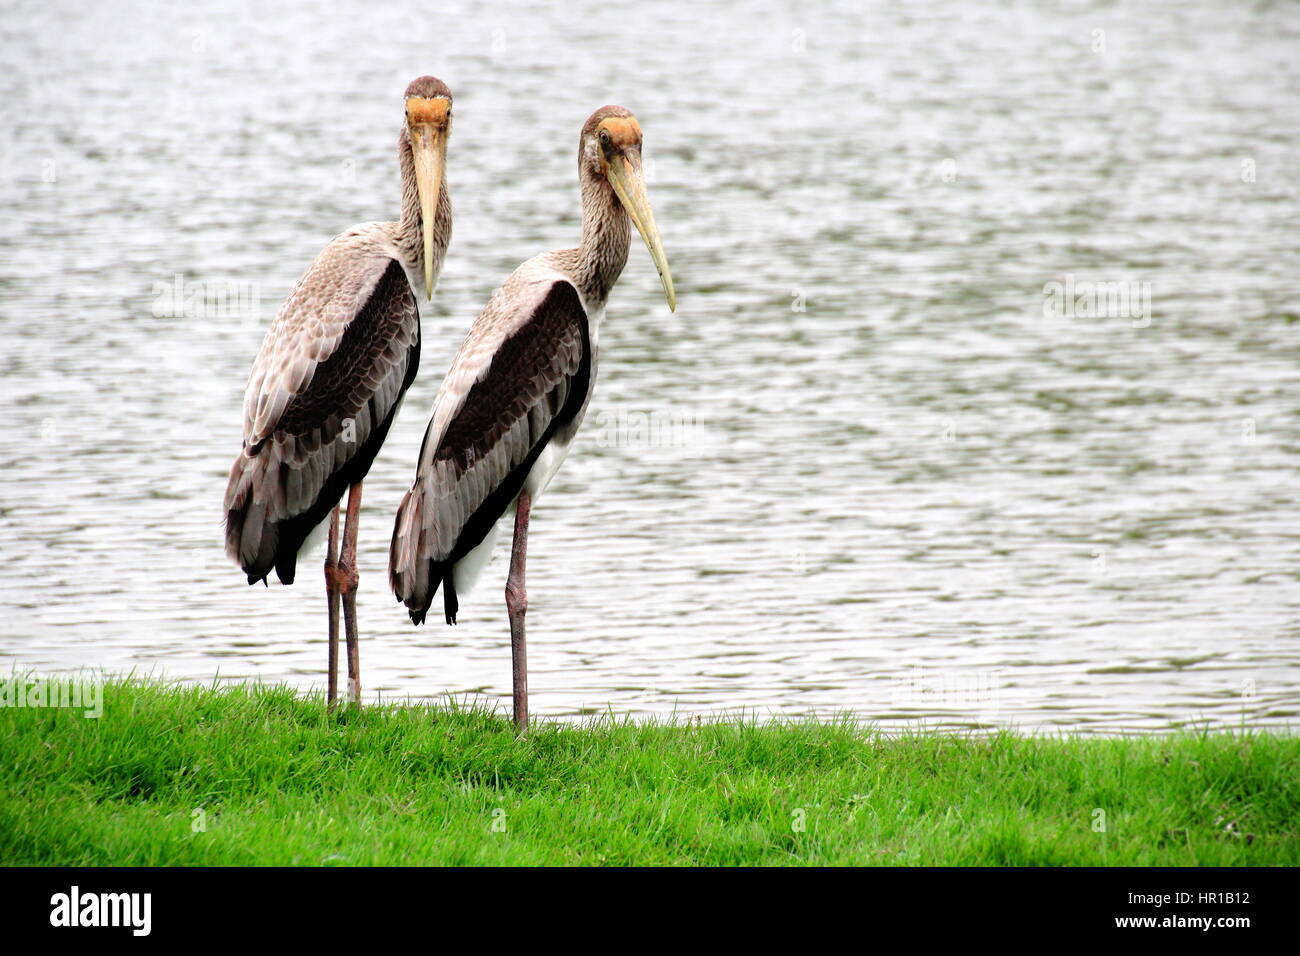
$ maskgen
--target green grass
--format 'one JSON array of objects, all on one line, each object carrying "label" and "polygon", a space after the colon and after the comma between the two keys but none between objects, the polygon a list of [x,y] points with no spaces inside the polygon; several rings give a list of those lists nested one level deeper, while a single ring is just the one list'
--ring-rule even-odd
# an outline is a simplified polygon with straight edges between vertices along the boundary
[{"label": "green grass", "polygon": [[[121,681],[105,686],[102,718],[67,709],[0,707],[0,864],[156,865],[361,864],[634,864],[1247,865],[1300,863],[1300,737],[1226,734],[1112,738],[916,735],[884,737],[843,722],[650,724],[603,720],[577,726],[542,723],[520,741],[503,718],[481,712],[390,706],[327,715],[320,701],[280,687],[197,687]],[[1096,811],[1104,811],[1105,832],[1095,832]]]}]

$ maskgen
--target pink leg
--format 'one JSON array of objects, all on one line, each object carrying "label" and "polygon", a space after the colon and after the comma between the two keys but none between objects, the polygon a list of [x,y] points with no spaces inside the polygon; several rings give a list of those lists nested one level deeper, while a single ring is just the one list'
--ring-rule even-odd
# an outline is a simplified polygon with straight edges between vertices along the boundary
[{"label": "pink leg", "polygon": [[327,705],[330,710],[335,708],[337,695],[338,661],[339,604],[340,593],[337,574],[338,562],[338,544],[339,510],[336,506],[331,513],[324,567],[327,595],[329,629],[328,642],[328,664]]},{"label": "pink leg", "polygon": [[524,621],[527,608],[525,577],[527,534],[531,505],[531,500],[527,491],[522,491],[517,500],[513,547],[505,595],[511,628],[513,679],[513,697],[514,719],[519,733],[526,732],[528,725],[528,703],[525,625]]},{"label": "pink leg", "polygon": [[359,706],[361,693],[358,636],[356,614],[356,594],[359,578],[356,566],[356,549],[362,486],[359,481],[350,490],[346,514],[346,523],[339,561],[339,572],[346,634],[348,667],[348,691],[354,705]]}]

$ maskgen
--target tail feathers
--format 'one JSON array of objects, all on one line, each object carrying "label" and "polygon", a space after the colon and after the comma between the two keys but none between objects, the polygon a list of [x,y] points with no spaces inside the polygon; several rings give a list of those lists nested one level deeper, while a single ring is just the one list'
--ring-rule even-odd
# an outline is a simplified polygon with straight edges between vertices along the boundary
[{"label": "tail feathers", "polygon": [[[225,549],[228,557],[243,569],[250,586],[260,581],[266,584],[272,569],[282,584],[293,584],[296,572],[297,549],[287,549],[280,554],[281,524],[284,519],[284,502],[274,494],[280,486],[279,482],[265,481],[267,464],[263,456],[241,453],[233,464],[224,500],[225,520]],[[258,488],[271,490],[272,497],[268,499],[257,494]]]},{"label": "tail feathers", "polygon": [[270,512],[270,503],[256,499],[253,494],[253,484],[256,459],[241,454],[232,468],[224,502],[225,518],[225,549],[229,558],[239,565],[246,575],[250,585],[265,580],[274,567],[278,534],[277,523]]},{"label": "tail feathers", "polygon": [[[306,429],[277,430],[270,436],[245,445],[233,464],[224,499],[227,554],[252,581],[265,580],[273,569],[283,584],[293,584],[298,556],[343,497],[348,488],[364,480],[392,424],[403,393],[418,362],[418,342],[410,350],[405,377],[388,376],[377,382],[366,379],[349,395],[357,406],[353,415],[338,409]],[[373,390],[368,398],[361,394],[368,388]]]},{"label": "tail feathers", "polygon": [[432,569],[433,562],[430,562],[431,567],[429,578],[434,581],[433,590],[422,606],[410,608],[408,612],[412,623],[417,626],[424,624],[433,599],[436,594],[441,582],[444,598],[444,616],[447,625],[453,626],[457,625],[458,601],[452,574],[448,571],[439,577],[438,572]]},{"label": "tail feathers", "polygon": [[404,496],[395,519],[393,536],[390,545],[390,585],[398,601],[406,605],[413,625],[423,624],[443,576],[435,573],[434,562],[421,556],[421,544],[424,533],[421,509],[421,484],[418,479]]},{"label": "tail feathers", "polygon": [[[418,479],[404,497],[397,514],[390,549],[390,584],[398,601],[405,604],[415,625],[423,623],[440,587],[443,591],[445,620],[449,626],[457,623],[460,596],[470,592],[489,562],[500,531],[500,521],[488,525],[480,540],[471,547],[463,538],[463,529],[457,524],[454,510],[444,502],[437,503],[424,480]],[[449,534],[439,523],[440,517],[462,537],[448,546],[437,546]]]},{"label": "tail feathers", "polygon": [[453,626],[457,623],[458,601],[453,575],[449,570],[445,573],[443,584],[445,621],[448,625]]}]

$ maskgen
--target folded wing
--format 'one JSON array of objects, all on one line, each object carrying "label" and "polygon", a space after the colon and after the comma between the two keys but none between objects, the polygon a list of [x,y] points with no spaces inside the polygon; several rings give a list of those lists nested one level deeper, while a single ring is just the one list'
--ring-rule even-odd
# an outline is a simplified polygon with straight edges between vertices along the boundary
[{"label": "folded wing", "polygon": [[422,623],[439,585],[443,586],[447,623],[455,620],[456,598],[451,572],[455,564],[481,543],[518,494],[537,459],[556,432],[582,410],[589,389],[592,355],[587,316],[575,287],[564,278],[503,287],[479,316],[443,383],[425,439],[415,481],[404,498],[397,516],[390,551],[390,581],[398,600],[406,604],[414,623]]},{"label": "folded wing", "polygon": [[293,583],[298,553],[307,535],[328,516],[348,487],[365,477],[418,367],[420,338],[417,304],[401,264],[354,231],[332,242],[297,284],[268,333],[251,373],[245,396],[244,447],[232,468],[225,496],[227,554],[245,570],[250,583],[265,579],[274,567],[282,583]]}]

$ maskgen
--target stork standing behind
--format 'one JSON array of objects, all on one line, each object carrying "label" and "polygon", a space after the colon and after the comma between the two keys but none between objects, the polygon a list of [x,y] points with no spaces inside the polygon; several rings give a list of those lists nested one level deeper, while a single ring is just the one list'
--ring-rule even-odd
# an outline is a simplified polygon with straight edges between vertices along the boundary
[{"label": "stork standing behind", "polygon": [[525,564],[530,507],[559,468],[584,417],[595,382],[598,332],[609,294],[627,262],[630,241],[629,218],[641,234],[659,273],[670,309],[676,309],[672,279],[645,190],[641,156],[642,134],[635,116],[623,107],[605,106],[585,122],[580,137],[579,170],[582,204],[582,239],[579,248],[545,253],[523,263],[493,295],[473,324],[441,386],[421,451],[416,477],[397,514],[390,552],[390,584],[415,624],[422,623],[440,586],[448,625],[456,622],[459,596],[466,593],[488,561],[502,516],[515,507],[514,539],[505,600],[511,624],[514,720],[520,731],[527,729],[527,676],[524,619],[526,611]]},{"label": "stork standing behind", "polygon": [[[421,347],[417,296],[431,298],[451,234],[452,211],[443,175],[452,106],[451,92],[440,80],[428,76],[412,81],[405,93],[406,122],[397,141],[402,185],[401,220],[359,224],[331,241],[298,281],[268,331],[252,369],[245,393],[243,450],[234,463],[224,499],[227,555],[242,567],[250,584],[266,580],[273,568],[282,584],[293,584],[299,553],[329,522],[325,574],[329,620],[328,700],[332,706],[337,695],[338,609],[342,598],[348,654],[349,692],[355,704],[361,699],[355,601],[357,585],[356,548],[362,483],[417,372]],[[338,546],[340,500],[350,488],[342,550]]]}]

